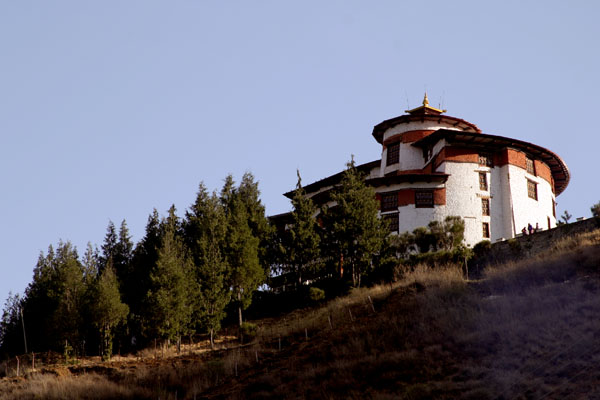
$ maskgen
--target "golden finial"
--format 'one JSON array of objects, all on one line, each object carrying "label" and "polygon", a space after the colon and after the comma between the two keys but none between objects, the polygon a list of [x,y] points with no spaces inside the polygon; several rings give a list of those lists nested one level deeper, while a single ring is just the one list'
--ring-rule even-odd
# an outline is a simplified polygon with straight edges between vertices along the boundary
[{"label": "golden finial", "polygon": [[438,109],[430,106],[427,94],[427,92],[425,92],[424,98],[421,106],[411,110],[405,110],[407,113],[416,115],[427,114],[434,115],[438,115],[443,113],[447,111],[444,109]]}]

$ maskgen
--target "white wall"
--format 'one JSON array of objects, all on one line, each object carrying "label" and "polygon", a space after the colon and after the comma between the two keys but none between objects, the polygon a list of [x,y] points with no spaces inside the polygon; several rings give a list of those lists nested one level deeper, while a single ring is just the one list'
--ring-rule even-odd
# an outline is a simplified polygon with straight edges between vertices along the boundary
[{"label": "white wall", "polygon": [[[522,228],[527,226],[530,222],[535,228],[536,222],[544,230],[548,229],[547,219],[550,218],[552,228],[556,226],[556,220],[552,213],[552,204],[554,197],[550,183],[543,179],[527,173],[524,169],[509,164],[508,169],[510,176],[510,189],[512,194],[514,211],[516,228],[517,233],[520,233]],[[527,179],[537,183],[537,189],[538,199],[536,200],[529,198],[527,188]]]}]

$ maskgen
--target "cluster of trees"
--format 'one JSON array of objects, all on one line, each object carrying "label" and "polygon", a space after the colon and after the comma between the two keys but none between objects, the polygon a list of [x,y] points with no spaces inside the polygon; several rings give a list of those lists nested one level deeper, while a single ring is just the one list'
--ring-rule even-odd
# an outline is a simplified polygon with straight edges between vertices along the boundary
[{"label": "cluster of trees", "polygon": [[297,185],[292,201],[292,220],[288,228],[277,232],[273,259],[282,273],[292,276],[297,288],[301,287],[306,280],[312,280],[316,277],[334,277],[339,280],[350,282],[352,286],[360,286],[363,277],[374,274],[381,265],[381,257],[388,242],[388,229],[384,221],[378,217],[378,205],[373,188],[366,185],[363,176],[356,168],[353,160],[348,164],[340,183],[331,194],[330,205],[326,205],[319,209],[310,198],[306,198],[299,173]]},{"label": "cluster of trees", "polygon": [[33,277],[23,296],[11,295],[6,303],[0,326],[0,350],[4,353],[20,353],[24,351],[62,351],[80,354],[101,354],[108,358],[113,352],[113,341],[124,351],[132,350],[156,339],[170,341],[199,332],[210,333],[211,344],[229,307],[235,309],[241,323],[243,310],[249,305],[254,291],[264,282],[268,272],[266,245],[272,232],[265,215],[257,183],[251,173],[246,173],[237,187],[231,175],[227,177],[220,193],[211,193],[201,184],[195,201],[182,219],[178,217],[174,205],[162,219],[155,209],[148,219],[145,235],[137,245],[133,244],[125,220],[118,231],[111,221],[100,250],[89,245],[81,258],[71,242],[59,242],[57,247],[50,246],[46,254],[40,254]]},{"label": "cluster of trees", "polygon": [[386,222],[378,217],[378,203],[373,189],[367,185],[352,159],[327,204],[319,209],[306,195],[301,183],[300,173],[292,202],[291,222],[283,229],[276,229],[266,218],[257,183],[251,173],[245,174],[238,186],[229,175],[219,193],[209,193],[201,182],[195,201],[180,219],[173,205],[162,219],[156,210],[149,216],[144,237],[134,245],[124,220],[118,231],[111,221],[100,250],[89,245],[81,258],[71,243],[63,242],[39,256],[32,281],[22,296],[10,296],[6,303],[0,326],[0,354],[50,350],[112,356],[114,342],[122,352],[134,350],[159,339],[167,342],[198,333],[208,334],[212,345],[226,315],[242,326],[244,310],[251,304],[255,291],[273,275],[291,277],[297,289],[305,288],[306,281],[327,278],[344,286],[360,286],[365,277],[370,281],[393,278],[388,269],[415,252],[449,251],[462,244],[464,225],[460,218],[452,217],[400,236],[389,236]]},{"label": "cluster of trees", "polygon": [[462,262],[471,255],[464,243],[464,221],[458,216],[449,216],[443,221],[431,221],[428,226],[398,235],[390,235],[385,220],[378,218],[378,203],[373,189],[365,184],[364,178],[350,161],[339,186],[332,192],[330,205],[318,209],[311,199],[306,198],[299,174],[297,186],[292,202],[293,206],[292,219],[289,229],[279,233],[281,248],[278,259],[281,271],[293,276],[297,287],[302,285],[303,280],[336,275],[343,280],[347,277],[351,285],[360,286],[362,278],[368,278],[369,282],[393,279],[405,267],[421,262],[443,263]]}]

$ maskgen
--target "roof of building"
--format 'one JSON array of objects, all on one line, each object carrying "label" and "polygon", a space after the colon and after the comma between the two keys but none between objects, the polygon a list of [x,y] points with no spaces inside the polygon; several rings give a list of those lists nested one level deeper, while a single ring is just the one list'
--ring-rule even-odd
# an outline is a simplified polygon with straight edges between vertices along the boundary
[{"label": "roof of building", "polygon": [[416,108],[409,110],[405,110],[408,114],[415,115],[440,115],[448,110],[440,109],[429,106],[429,102],[426,91],[425,93],[424,98],[422,105]]},{"label": "roof of building", "polygon": [[[408,123],[418,121],[436,121],[439,123],[445,123],[455,127],[464,131],[468,131],[476,133],[480,133],[481,131],[476,125],[462,119],[454,117],[439,114],[418,113],[414,114],[405,114],[382,122],[376,125],[373,129],[372,135],[379,143],[383,143],[383,136],[385,131],[399,124]],[[409,111],[414,111],[423,108],[422,106],[417,109],[411,110]]]},{"label": "roof of building", "polygon": [[[315,192],[321,188],[328,186],[332,186],[340,182],[343,175],[345,171],[342,171],[336,174],[335,174],[314,182],[302,188],[308,193]],[[360,172],[368,174],[373,168],[381,166],[380,165],[381,160],[379,159],[356,166],[355,168]],[[291,199],[294,197],[295,189],[283,194],[287,197]]]},{"label": "roof of building", "polygon": [[557,155],[551,151],[540,146],[527,142],[515,139],[488,134],[458,131],[447,129],[441,129],[434,132],[430,135],[412,144],[414,146],[422,148],[431,147],[440,140],[444,139],[448,144],[458,144],[465,145],[469,147],[478,147],[487,149],[494,148],[514,148],[520,150],[529,155],[546,163],[550,168],[554,182],[556,195],[560,194],[567,188],[570,178],[570,173],[568,168],[564,161]]},{"label": "roof of building", "polygon": [[[416,172],[412,173],[405,173],[394,175],[389,175],[382,177],[367,178],[365,183],[374,187],[399,183],[407,183],[423,182],[427,183],[434,182],[444,182],[448,179],[449,175],[444,173],[423,173]],[[345,171],[343,171],[303,187],[306,193],[314,193],[323,188],[329,188],[310,197],[319,203],[323,203],[329,200],[330,193],[330,189],[337,185],[341,180]],[[360,172],[367,173],[373,168],[380,165],[380,160],[375,160],[368,163],[362,164],[356,167]],[[296,190],[292,190],[284,194],[288,198],[292,199]]]}]

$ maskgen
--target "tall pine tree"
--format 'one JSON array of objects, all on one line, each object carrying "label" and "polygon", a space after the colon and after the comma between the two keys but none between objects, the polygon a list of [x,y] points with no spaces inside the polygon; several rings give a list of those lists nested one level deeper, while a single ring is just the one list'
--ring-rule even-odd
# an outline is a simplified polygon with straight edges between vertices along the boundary
[{"label": "tall pine tree", "polygon": [[251,304],[253,293],[264,280],[265,273],[259,262],[259,239],[253,232],[249,224],[250,218],[246,204],[236,187],[230,174],[226,179],[220,195],[220,199],[225,211],[227,226],[225,245],[225,259],[229,268],[227,281],[232,290],[232,298],[238,311],[238,319],[240,327],[243,322],[242,311]]},{"label": "tall pine tree", "polygon": [[145,230],[145,235],[137,244],[133,253],[131,265],[131,281],[136,283],[129,287],[122,293],[123,299],[130,309],[128,320],[128,324],[131,335],[135,337],[135,341],[141,345],[147,344],[151,338],[150,335],[152,329],[151,314],[149,310],[148,299],[147,294],[151,288],[151,273],[155,266],[158,259],[158,250],[161,244],[162,230],[158,211],[155,208],[148,218]]},{"label": "tall pine tree", "polygon": [[201,329],[207,330],[210,336],[211,347],[214,347],[214,335],[220,328],[221,321],[225,316],[225,308],[230,299],[230,293],[226,283],[227,265],[223,255],[223,251],[227,229],[224,210],[216,194],[209,195],[203,183],[201,182],[196,200],[186,215],[185,231],[188,244],[194,256],[195,270],[200,291],[196,311],[196,317],[200,324]]},{"label": "tall pine tree", "polygon": [[339,259],[341,271],[350,270],[353,286],[360,286],[361,278],[373,265],[374,256],[380,251],[387,233],[383,223],[378,217],[378,206],[374,190],[366,184],[362,175],[355,167],[354,158],[348,164],[340,184],[331,195],[334,205],[326,210],[324,216],[326,231],[326,244],[332,257]]},{"label": "tall pine tree", "polygon": [[114,266],[114,259],[117,249],[118,237],[115,226],[113,222],[109,220],[109,222],[102,246],[101,245],[102,253],[99,259],[99,273],[105,268],[111,258]]},{"label": "tall pine tree", "polygon": [[316,217],[317,209],[311,199],[307,197],[302,185],[299,171],[297,171],[298,179],[296,188],[292,202],[293,208],[292,215],[293,221],[292,225],[287,232],[287,237],[285,249],[285,258],[286,260],[284,270],[295,275],[297,284],[302,285],[304,274],[318,272],[320,264],[320,237]]},{"label": "tall pine tree", "polygon": [[117,325],[125,320],[129,310],[128,306],[121,302],[121,298],[118,287],[118,281],[113,269],[111,259],[108,264],[90,289],[90,297],[91,301],[90,306],[93,323],[100,335],[101,352],[104,359],[110,359],[112,354],[114,329]]},{"label": "tall pine tree", "polygon": [[147,299],[155,334],[167,340],[178,338],[185,334],[190,333],[193,309],[193,302],[197,295],[195,282],[192,278],[193,264],[186,247],[181,237],[181,228],[179,219],[176,215],[174,206],[172,206],[167,217],[163,223],[163,234],[156,264],[150,275],[151,288],[147,295]]},{"label": "tall pine tree", "polygon": [[258,252],[259,262],[265,272],[265,276],[269,275],[270,271],[270,261],[268,253],[270,242],[275,230],[269,223],[265,213],[265,208],[260,198],[260,191],[258,187],[258,183],[251,172],[245,172],[237,190],[238,195],[244,204],[248,215],[248,223],[253,235],[258,238],[259,242]]}]

